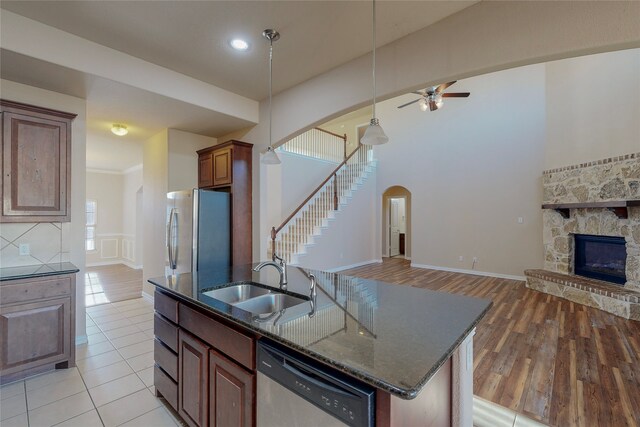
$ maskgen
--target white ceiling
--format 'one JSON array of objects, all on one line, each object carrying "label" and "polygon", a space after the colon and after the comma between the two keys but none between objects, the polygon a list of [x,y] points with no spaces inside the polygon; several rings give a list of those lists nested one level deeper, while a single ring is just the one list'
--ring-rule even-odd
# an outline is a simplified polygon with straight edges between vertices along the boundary
[{"label": "white ceiling", "polygon": [[[371,51],[371,2],[363,1],[2,1],[0,7],[51,26],[256,100],[267,97],[268,44],[260,35],[265,28],[276,28],[283,36],[274,47],[274,93],[286,89]],[[420,29],[475,3],[471,1],[378,1],[378,46],[383,45]],[[241,53],[234,51],[227,44],[232,37],[242,37],[250,43],[250,50]]]},{"label": "white ceiling", "polygon": [[[366,1],[19,1],[1,1],[0,7],[34,20],[255,100],[267,97],[268,43],[260,36],[264,28],[276,28],[283,36],[274,47],[274,93],[278,92],[369,52],[371,48],[371,3]],[[142,163],[142,142],[167,127],[215,137],[249,126],[253,123],[123,84],[6,50],[0,48],[0,76],[4,79],[87,99],[87,168],[121,171]],[[378,1],[378,47],[420,29],[475,3],[475,1],[408,1]],[[234,52],[227,43],[232,37],[242,37],[251,44],[247,52]],[[117,137],[110,132],[111,123],[127,124],[130,131],[126,137]]]}]

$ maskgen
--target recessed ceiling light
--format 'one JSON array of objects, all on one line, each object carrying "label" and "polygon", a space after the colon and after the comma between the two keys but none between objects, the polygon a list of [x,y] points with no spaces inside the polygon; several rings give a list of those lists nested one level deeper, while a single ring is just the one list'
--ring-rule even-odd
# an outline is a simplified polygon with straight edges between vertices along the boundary
[{"label": "recessed ceiling light", "polygon": [[118,136],[123,136],[127,134],[128,132],[127,126],[120,124],[113,124],[111,129],[112,133],[113,133]]},{"label": "recessed ceiling light", "polygon": [[234,39],[229,42],[232,48],[236,49],[234,50],[244,51],[248,49],[249,45],[247,42],[241,39]]}]

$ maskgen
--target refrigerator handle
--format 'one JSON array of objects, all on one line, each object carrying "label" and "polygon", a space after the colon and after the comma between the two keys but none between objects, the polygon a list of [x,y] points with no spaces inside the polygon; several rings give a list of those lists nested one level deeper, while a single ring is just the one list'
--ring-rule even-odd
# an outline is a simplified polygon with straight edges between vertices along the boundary
[{"label": "refrigerator handle", "polygon": [[173,249],[173,229],[175,208],[172,208],[170,212],[168,225],[167,230],[167,244],[168,256],[169,266],[172,270],[176,268],[176,263],[174,262]]},{"label": "refrigerator handle", "polygon": [[173,265],[173,269],[177,269],[178,253],[178,248],[177,246],[178,242],[177,242],[179,235],[178,223],[177,218],[178,214],[177,209],[174,208],[173,213],[173,226],[175,229],[175,239],[173,239],[173,246],[172,251],[173,259],[172,261]]}]

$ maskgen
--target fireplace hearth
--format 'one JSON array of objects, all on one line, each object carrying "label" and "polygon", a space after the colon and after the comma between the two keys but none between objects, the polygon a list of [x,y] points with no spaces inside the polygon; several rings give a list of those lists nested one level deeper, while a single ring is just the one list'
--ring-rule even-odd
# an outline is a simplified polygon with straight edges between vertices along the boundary
[{"label": "fireplace hearth", "polygon": [[574,241],[575,252],[574,259],[574,273],[581,276],[605,281],[623,286],[626,282],[626,261],[627,257],[626,248],[626,243],[624,237],[599,236],[594,235],[574,234]]}]

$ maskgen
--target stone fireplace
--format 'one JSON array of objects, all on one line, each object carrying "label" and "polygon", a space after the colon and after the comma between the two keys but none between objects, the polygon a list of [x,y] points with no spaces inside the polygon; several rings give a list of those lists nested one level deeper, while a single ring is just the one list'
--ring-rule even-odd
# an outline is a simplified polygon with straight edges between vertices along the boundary
[{"label": "stone fireplace", "polygon": [[[555,207],[560,206],[565,209],[544,209],[543,217],[544,270],[527,270],[526,274],[529,287],[611,312],[624,317],[640,320],[640,206],[633,206],[636,200],[640,200],[640,152],[627,155],[545,171],[543,175],[543,197],[545,206]],[[624,244],[626,256],[624,263],[624,276],[618,285],[594,278],[579,277],[580,271],[575,271],[576,255],[585,256],[575,249],[578,235],[595,236],[605,236]],[[630,207],[618,208],[606,207],[615,203],[628,203]]]}]

